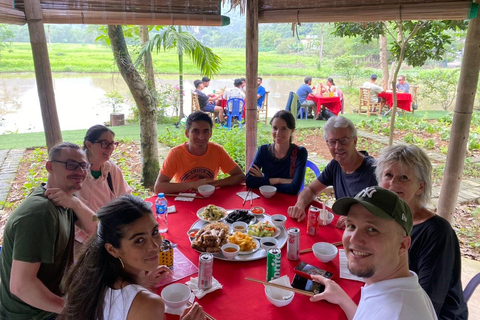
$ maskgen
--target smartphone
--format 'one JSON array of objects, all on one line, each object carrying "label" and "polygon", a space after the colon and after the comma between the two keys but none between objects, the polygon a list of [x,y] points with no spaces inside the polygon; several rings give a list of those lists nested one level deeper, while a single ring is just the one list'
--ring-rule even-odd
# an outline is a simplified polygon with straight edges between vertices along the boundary
[{"label": "smartphone", "polygon": [[297,274],[296,274],[291,284],[293,288],[295,288],[306,291],[311,292],[315,293],[313,294],[318,294],[324,291],[325,287],[324,285],[301,276]]},{"label": "smartphone", "polygon": [[331,279],[333,275],[333,273],[324,270],[304,262],[300,262],[295,268],[294,271],[299,275],[305,278],[310,279],[311,279],[311,275],[320,275],[326,278]]}]

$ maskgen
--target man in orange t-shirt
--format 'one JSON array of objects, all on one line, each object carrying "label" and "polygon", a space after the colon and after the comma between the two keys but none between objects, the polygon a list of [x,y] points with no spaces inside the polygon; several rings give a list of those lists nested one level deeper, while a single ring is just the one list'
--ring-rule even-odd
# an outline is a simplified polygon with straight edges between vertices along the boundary
[{"label": "man in orange t-shirt", "polygon": [[[189,141],[171,149],[163,163],[161,170],[154,187],[155,193],[170,193],[181,192],[187,190],[196,190],[200,185],[209,184],[220,187],[234,185],[244,182],[245,176],[241,169],[226,152],[223,147],[215,143],[209,142],[212,132],[213,123],[209,115],[201,111],[195,111],[188,116],[186,124],[185,134]],[[219,170],[230,175],[226,179],[216,180]]]}]

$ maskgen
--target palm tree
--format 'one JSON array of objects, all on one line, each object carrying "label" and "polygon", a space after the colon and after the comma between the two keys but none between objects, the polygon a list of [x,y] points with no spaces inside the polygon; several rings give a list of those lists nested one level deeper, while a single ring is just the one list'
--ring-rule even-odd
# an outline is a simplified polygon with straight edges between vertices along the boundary
[{"label": "palm tree", "polygon": [[218,73],[221,62],[221,58],[217,55],[208,47],[204,45],[191,34],[182,30],[180,25],[177,30],[174,26],[170,26],[166,27],[161,27],[161,32],[157,34],[150,40],[144,44],[140,52],[137,62],[141,61],[142,56],[147,52],[151,52],[156,47],[157,53],[163,48],[164,51],[171,49],[176,49],[177,51],[179,62],[179,75],[180,97],[179,116],[181,120],[184,116],[183,109],[183,60],[184,54],[187,54],[200,69],[202,74],[210,77]]}]

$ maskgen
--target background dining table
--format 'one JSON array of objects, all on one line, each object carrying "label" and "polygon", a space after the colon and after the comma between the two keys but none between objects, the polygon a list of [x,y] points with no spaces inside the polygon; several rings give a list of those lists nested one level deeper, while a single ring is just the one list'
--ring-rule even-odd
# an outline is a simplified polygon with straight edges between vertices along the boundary
[{"label": "background dining table", "polygon": [[[401,109],[406,111],[411,112],[412,96],[410,93],[396,93],[397,99],[397,107]],[[386,103],[391,109],[393,105],[393,92],[389,91],[385,91],[378,94],[378,97],[384,98],[386,101]]]},{"label": "background dining table", "polygon": [[[289,305],[280,308],[273,305],[266,299],[264,285],[245,280],[246,276],[266,281],[266,258],[253,261],[229,261],[214,259],[213,270],[213,276],[223,285],[223,289],[212,292],[197,301],[203,306],[204,310],[216,319],[252,319],[256,318],[271,319],[291,319],[300,317],[304,318],[347,319],[340,307],[324,301],[312,303],[307,296],[296,294],[293,300]],[[187,232],[198,219],[196,214],[199,209],[210,204],[222,207],[226,209],[251,209],[250,201],[246,201],[243,206],[243,199],[236,194],[247,190],[244,185],[229,187],[217,188],[214,194],[208,198],[202,199],[195,199],[191,202],[175,201],[173,197],[167,197],[169,206],[175,205],[177,212],[168,215],[169,228],[165,238],[178,245],[177,248],[198,267],[199,252],[191,248]],[[328,263],[323,263],[316,259],[312,252],[301,254],[298,261],[287,260],[286,244],[281,251],[281,275],[288,275],[291,283],[294,276],[294,268],[301,261],[311,264],[334,274],[333,279],[358,303],[360,296],[361,282],[343,279],[339,278],[339,257]],[[288,218],[284,227],[298,227],[300,231],[300,249],[311,248],[314,243],[322,241],[331,243],[341,241],[343,231],[334,227],[339,216],[335,215],[333,222],[326,226],[320,226],[317,236],[309,236],[306,232],[306,220],[301,222]],[[262,206],[268,215],[281,214],[288,216],[287,208],[296,202],[296,196],[277,193],[271,198],[267,199],[261,195],[258,189],[252,190],[261,197],[253,200],[253,206]],[[167,319],[178,319],[178,316],[167,314]],[[184,283],[190,279],[187,277],[176,282]],[[152,197],[145,200],[153,203],[156,197]],[[158,294],[163,289],[159,287]],[[195,273],[192,277],[199,276]]]},{"label": "background dining table", "polygon": [[341,106],[341,101],[340,97],[336,96],[332,97],[327,97],[320,95],[316,95],[314,96],[308,95],[306,100],[311,100],[315,102],[317,106],[316,116],[317,116],[321,109],[322,104],[323,105],[333,113],[337,116],[341,110],[342,104]]}]

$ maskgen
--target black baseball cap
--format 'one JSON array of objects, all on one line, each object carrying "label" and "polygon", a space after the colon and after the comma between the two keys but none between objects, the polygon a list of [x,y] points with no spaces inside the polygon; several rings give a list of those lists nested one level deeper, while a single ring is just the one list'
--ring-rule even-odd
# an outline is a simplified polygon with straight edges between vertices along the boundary
[{"label": "black baseball cap", "polygon": [[395,193],[383,188],[376,186],[372,187],[369,187],[361,191],[353,198],[349,198],[347,197],[337,200],[332,207],[333,212],[338,213],[336,214],[347,216],[351,206],[357,203],[361,204],[367,210],[378,217],[390,220],[394,220],[402,226],[408,235],[410,235],[413,225],[413,217],[410,209],[407,203],[403,200]]}]

